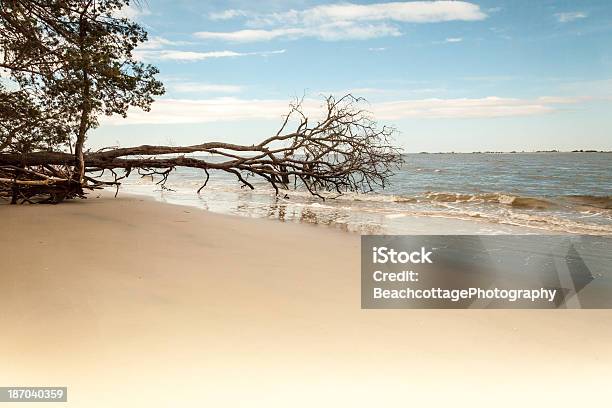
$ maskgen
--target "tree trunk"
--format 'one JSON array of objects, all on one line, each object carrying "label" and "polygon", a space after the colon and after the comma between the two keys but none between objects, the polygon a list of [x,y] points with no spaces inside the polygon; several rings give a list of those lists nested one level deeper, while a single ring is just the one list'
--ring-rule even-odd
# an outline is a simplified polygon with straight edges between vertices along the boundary
[{"label": "tree trunk", "polygon": [[84,179],[85,171],[85,164],[83,150],[85,139],[89,126],[89,119],[91,111],[90,90],[89,73],[88,75],[89,62],[84,43],[86,39],[87,32],[86,27],[86,21],[82,18],[80,22],[79,31],[79,44],[83,67],[82,72],[83,80],[81,96],[82,100],[81,105],[81,114],[77,138],[75,145],[75,156],[76,166],[75,170],[78,182],[82,184]]},{"label": "tree trunk", "polygon": [[90,86],[87,71],[84,69],[83,74],[84,78],[83,101],[81,105],[81,115],[78,134],[75,146],[76,175],[77,175],[79,183],[83,183],[85,171],[85,163],[83,149],[86,135],[89,125],[88,123],[90,110],[89,95],[89,90]]}]

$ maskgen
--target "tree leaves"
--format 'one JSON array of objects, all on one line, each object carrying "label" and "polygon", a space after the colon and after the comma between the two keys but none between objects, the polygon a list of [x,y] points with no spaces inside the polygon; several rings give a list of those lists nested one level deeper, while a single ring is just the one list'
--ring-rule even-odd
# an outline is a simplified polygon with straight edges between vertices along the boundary
[{"label": "tree leaves", "polygon": [[[17,87],[17,91],[10,91],[5,87],[0,88],[3,100],[7,101],[18,98],[22,107],[38,112],[30,117],[21,115],[20,120],[29,122],[28,129],[40,128],[28,135],[29,139],[45,138],[42,130],[61,129],[62,137],[46,137],[46,143],[29,143],[27,148],[38,149],[44,144],[47,148],[62,149],[69,141],[69,136],[78,137],[83,120],[86,131],[98,126],[98,116],[118,114],[125,117],[132,106],[148,110],[155,97],[164,93],[163,85],[154,77],[158,72],[157,68],[134,59],[132,52],[137,45],[145,41],[147,37],[146,31],[136,23],[117,16],[120,9],[129,5],[129,0],[3,0],[0,4],[0,67],[8,71],[11,82]],[[6,104],[0,111],[0,120],[6,122],[13,114]],[[10,133],[5,123],[0,135],[4,148],[12,144],[5,143]],[[13,120],[9,122],[15,126],[19,125]]]}]

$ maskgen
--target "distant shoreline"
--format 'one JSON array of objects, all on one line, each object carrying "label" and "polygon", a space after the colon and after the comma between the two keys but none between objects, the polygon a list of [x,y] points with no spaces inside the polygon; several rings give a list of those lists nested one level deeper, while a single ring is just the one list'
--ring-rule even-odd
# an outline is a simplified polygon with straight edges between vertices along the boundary
[{"label": "distant shoreline", "polygon": [[612,151],[598,150],[590,150],[592,149],[585,150],[582,149],[578,150],[567,151],[555,150],[548,150],[526,151],[484,151],[462,152],[448,151],[450,152],[425,152],[427,151],[404,153],[405,154],[523,154],[546,153],[606,153],[610,154]]}]

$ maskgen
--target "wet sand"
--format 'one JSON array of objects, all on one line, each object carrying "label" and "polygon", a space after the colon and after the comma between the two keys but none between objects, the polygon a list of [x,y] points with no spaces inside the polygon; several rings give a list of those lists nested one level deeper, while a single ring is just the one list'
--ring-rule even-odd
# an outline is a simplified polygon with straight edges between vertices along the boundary
[{"label": "wet sand", "polygon": [[609,369],[612,363],[612,310],[360,310],[359,236],[329,228],[218,215],[186,207],[163,204],[128,195],[115,199],[107,197],[67,203],[56,206],[0,206],[0,255],[3,261],[0,276],[0,385],[68,386],[68,407],[83,407],[406,406],[421,403],[431,406],[565,406],[608,401]]}]

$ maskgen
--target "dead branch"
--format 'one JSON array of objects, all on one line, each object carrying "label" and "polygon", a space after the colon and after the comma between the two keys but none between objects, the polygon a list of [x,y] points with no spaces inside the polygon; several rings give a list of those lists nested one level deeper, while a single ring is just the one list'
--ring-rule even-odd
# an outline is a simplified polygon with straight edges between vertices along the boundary
[{"label": "dead branch", "polygon": [[[121,179],[137,168],[141,175],[160,176],[159,184],[164,186],[171,172],[178,167],[203,169],[203,184],[199,191],[206,185],[212,171],[221,171],[233,174],[244,187],[255,188],[246,177],[257,176],[268,182],[278,194],[280,189],[304,188],[314,195],[322,198],[321,192],[335,191],[339,194],[349,191],[368,192],[385,187],[389,178],[401,163],[400,151],[391,144],[395,129],[384,126],[380,128],[361,107],[361,99],[348,95],[338,99],[331,97],[325,99],[323,118],[315,122],[309,119],[302,109],[301,102],[293,105],[277,133],[259,143],[250,146],[216,142],[211,142],[190,146],[144,146],[108,149],[83,153],[86,175],[81,183],[74,179],[74,169],[80,164],[75,162],[75,156],[69,153],[39,151],[24,155],[9,153],[0,154],[0,195],[11,196],[15,202],[21,196],[31,202],[34,196],[43,195],[45,201],[83,196],[83,189],[93,189],[111,185],[118,187]],[[114,177],[114,181],[101,181],[100,176],[108,170]],[[208,154],[216,157],[215,161],[190,156],[194,154]],[[125,170],[125,176],[117,176],[117,170]],[[286,131],[292,125],[296,125],[293,131]]]}]

